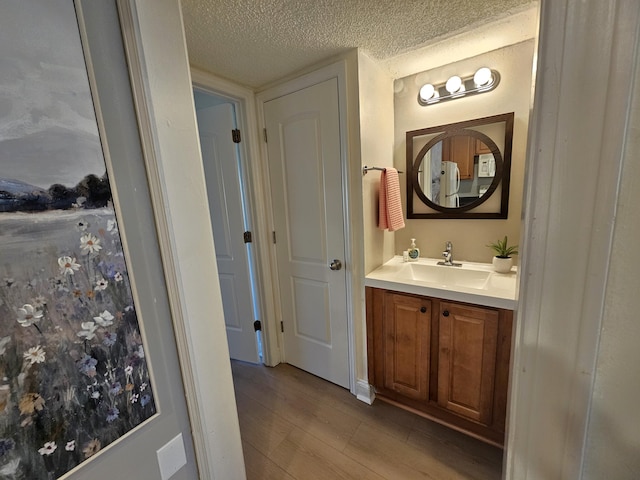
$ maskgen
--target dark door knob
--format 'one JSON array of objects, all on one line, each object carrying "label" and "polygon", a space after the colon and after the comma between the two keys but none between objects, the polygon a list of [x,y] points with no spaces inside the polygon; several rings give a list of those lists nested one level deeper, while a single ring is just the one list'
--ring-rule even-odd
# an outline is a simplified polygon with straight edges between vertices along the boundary
[{"label": "dark door knob", "polygon": [[421,313],[426,313],[427,309],[425,306],[422,306],[420,310]]},{"label": "dark door knob", "polygon": [[442,314],[444,315],[442,316],[448,317],[450,313],[449,312],[448,310],[444,310]]}]

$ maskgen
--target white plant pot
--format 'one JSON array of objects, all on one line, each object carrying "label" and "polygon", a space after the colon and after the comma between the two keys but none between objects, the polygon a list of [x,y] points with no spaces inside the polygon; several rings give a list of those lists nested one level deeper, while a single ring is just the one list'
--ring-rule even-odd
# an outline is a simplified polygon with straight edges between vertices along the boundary
[{"label": "white plant pot", "polygon": [[495,271],[499,273],[509,273],[513,264],[513,258],[510,257],[506,258],[501,258],[494,255],[492,262]]}]

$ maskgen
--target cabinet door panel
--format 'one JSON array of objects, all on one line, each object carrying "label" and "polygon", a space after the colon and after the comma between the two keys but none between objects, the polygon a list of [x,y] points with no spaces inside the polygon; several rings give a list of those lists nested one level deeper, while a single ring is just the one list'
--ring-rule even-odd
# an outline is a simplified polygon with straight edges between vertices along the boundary
[{"label": "cabinet door panel", "polygon": [[403,295],[387,293],[385,303],[385,314],[383,330],[384,338],[384,387],[416,400],[427,400],[429,392],[430,321],[431,317],[431,304],[429,300]]},{"label": "cabinet door panel", "polygon": [[444,302],[440,303],[439,333],[439,358],[438,403],[441,407],[486,425],[491,425],[493,414],[493,401],[498,333],[498,312],[494,310]]}]

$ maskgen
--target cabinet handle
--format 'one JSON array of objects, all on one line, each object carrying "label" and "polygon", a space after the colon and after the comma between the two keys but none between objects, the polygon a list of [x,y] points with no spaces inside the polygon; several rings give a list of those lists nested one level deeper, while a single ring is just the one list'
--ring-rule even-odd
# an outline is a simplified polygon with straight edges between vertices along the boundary
[{"label": "cabinet handle", "polygon": [[421,313],[426,313],[427,309],[425,306],[422,306],[420,310]]},{"label": "cabinet handle", "polygon": [[443,314],[444,317],[448,317],[449,316],[449,312],[448,310],[444,310],[442,314]]}]

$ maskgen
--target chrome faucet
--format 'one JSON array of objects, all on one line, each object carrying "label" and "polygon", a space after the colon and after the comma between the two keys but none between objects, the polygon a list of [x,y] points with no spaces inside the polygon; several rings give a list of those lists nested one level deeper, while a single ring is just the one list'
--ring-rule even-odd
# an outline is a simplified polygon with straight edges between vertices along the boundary
[{"label": "chrome faucet", "polygon": [[445,245],[445,251],[441,252],[444,259],[444,261],[438,262],[438,265],[453,266],[461,267],[461,263],[455,263],[453,262],[452,251],[452,242],[448,241],[447,241]]}]

